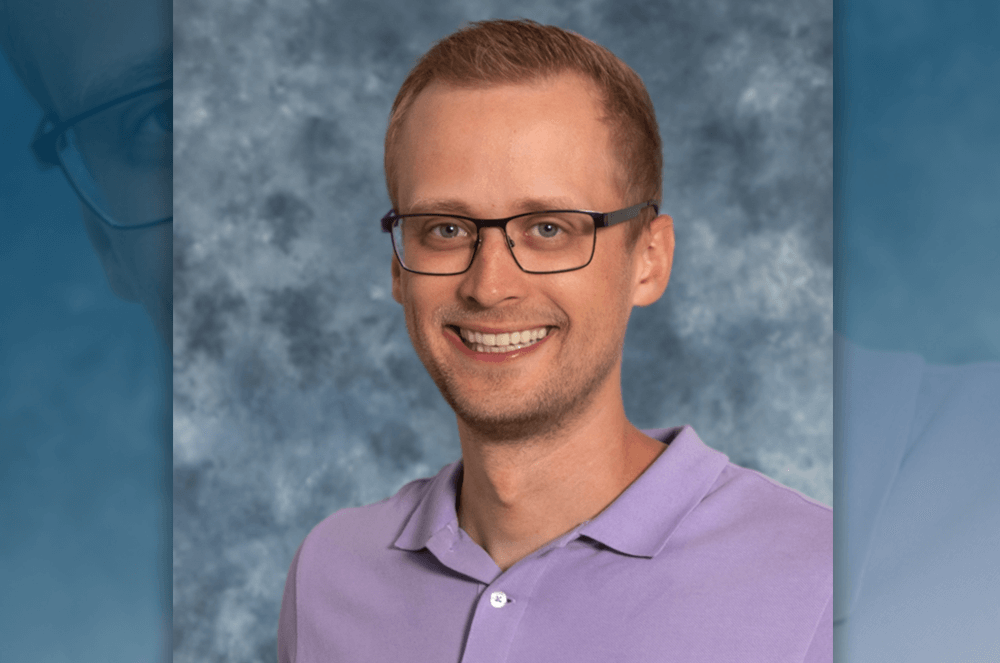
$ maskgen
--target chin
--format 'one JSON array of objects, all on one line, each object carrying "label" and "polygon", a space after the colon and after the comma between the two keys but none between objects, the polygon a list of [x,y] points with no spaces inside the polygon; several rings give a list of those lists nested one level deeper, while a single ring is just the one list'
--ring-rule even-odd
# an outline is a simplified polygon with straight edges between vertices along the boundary
[{"label": "chin", "polygon": [[[601,352],[587,354],[603,358],[596,362],[564,362],[556,364],[556,369],[547,364],[549,371],[543,376],[521,374],[519,365],[489,364],[473,371],[449,361],[449,354],[454,351],[448,346],[432,349],[430,344],[412,334],[413,327],[408,324],[417,354],[441,393],[455,413],[461,425],[482,440],[500,442],[518,442],[528,439],[537,439],[556,434],[590,407],[596,395],[614,374],[621,352],[620,346]],[[511,389],[512,380],[518,382],[518,376],[531,385],[530,390]],[[496,394],[508,394],[506,398],[497,398]]]},{"label": "chin", "polygon": [[559,412],[537,410],[517,412],[501,412],[477,410],[455,403],[451,403],[456,415],[466,428],[476,433],[478,437],[485,440],[510,443],[547,436],[562,428],[566,420],[570,418],[569,408]]},{"label": "chin", "polygon": [[552,381],[514,399],[502,402],[490,397],[488,389],[485,394],[473,396],[462,392],[452,380],[432,375],[443,396],[452,408],[462,425],[483,440],[501,442],[518,442],[532,438],[537,439],[555,434],[587,409],[603,380],[592,379],[577,383],[572,380]]}]

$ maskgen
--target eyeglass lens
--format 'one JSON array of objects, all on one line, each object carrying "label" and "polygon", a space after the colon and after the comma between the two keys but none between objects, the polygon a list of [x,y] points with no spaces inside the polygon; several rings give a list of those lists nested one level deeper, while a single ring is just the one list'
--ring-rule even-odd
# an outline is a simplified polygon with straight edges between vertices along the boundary
[{"label": "eyeglass lens", "polygon": [[[512,219],[506,226],[509,247],[515,259],[522,269],[529,272],[553,272],[577,269],[586,265],[590,260],[593,253],[595,238],[595,224],[591,215],[575,212],[541,212]],[[451,274],[463,272],[469,268],[476,252],[477,230],[473,222],[463,219],[429,215],[414,215],[399,218],[393,228],[393,239],[399,259],[406,269],[429,274]]]},{"label": "eyeglass lens", "polygon": [[168,90],[158,90],[109,108],[70,127],[57,142],[59,158],[73,186],[89,206],[112,223],[125,226],[145,224],[172,216],[172,93]]}]

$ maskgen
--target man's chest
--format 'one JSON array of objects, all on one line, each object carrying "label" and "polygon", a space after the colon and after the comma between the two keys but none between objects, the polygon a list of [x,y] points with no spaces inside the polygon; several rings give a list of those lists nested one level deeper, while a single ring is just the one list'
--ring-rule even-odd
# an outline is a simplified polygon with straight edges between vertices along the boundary
[{"label": "man's chest", "polygon": [[668,661],[801,661],[824,608],[823,598],[806,593],[794,597],[795,588],[764,570],[750,583],[745,569],[724,568],[709,574],[704,564],[693,564],[678,556],[671,565],[644,559],[625,559],[601,551],[584,556],[563,549],[532,564],[518,564],[487,584],[444,569],[424,551],[422,562],[402,572],[384,567],[342,569],[327,574],[323,582],[299,585],[298,663],[387,660],[472,662],[479,663],[546,660],[656,662]]}]

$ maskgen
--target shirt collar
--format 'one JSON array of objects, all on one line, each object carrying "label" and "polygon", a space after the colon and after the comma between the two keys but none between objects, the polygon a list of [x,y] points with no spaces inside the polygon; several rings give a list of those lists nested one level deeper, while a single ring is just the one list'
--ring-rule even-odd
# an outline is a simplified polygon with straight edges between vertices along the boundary
[{"label": "shirt collar", "polygon": [[[725,455],[704,445],[691,427],[649,430],[643,432],[670,446],[613,502],[593,519],[574,530],[577,534],[597,541],[618,552],[633,556],[653,557],[664,547],[672,533],[708,492],[729,461]],[[398,548],[415,551],[425,548],[437,533],[454,539],[459,537],[456,503],[462,468],[461,460],[445,467],[433,478],[394,544]]]},{"label": "shirt collar", "polygon": [[727,456],[704,445],[690,425],[679,428],[648,430],[644,433],[667,444],[667,449],[613,502],[580,530],[580,534],[595,540],[621,553],[633,556],[652,558],[660,552],[678,526],[706,495],[728,463]]},{"label": "shirt collar", "polygon": [[456,509],[458,489],[462,474],[462,461],[459,460],[442,468],[436,476],[431,479],[430,483],[394,544],[398,548],[415,551],[425,548],[432,537],[441,530],[446,530],[453,536],[457,537],[459,528]]}]

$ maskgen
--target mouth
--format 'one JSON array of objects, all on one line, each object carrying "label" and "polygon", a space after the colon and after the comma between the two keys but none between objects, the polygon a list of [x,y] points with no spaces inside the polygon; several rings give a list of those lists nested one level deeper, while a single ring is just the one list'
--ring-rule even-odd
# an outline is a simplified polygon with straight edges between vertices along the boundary
[{"label": "mouth", "polygon": [[506,354],[527,348],[537,343],[546,337],[553,328],[544,326],[509,332],[490,333],[449,325],[450,329],[458,336],[466,347],[476,353],[499,354]]}]

